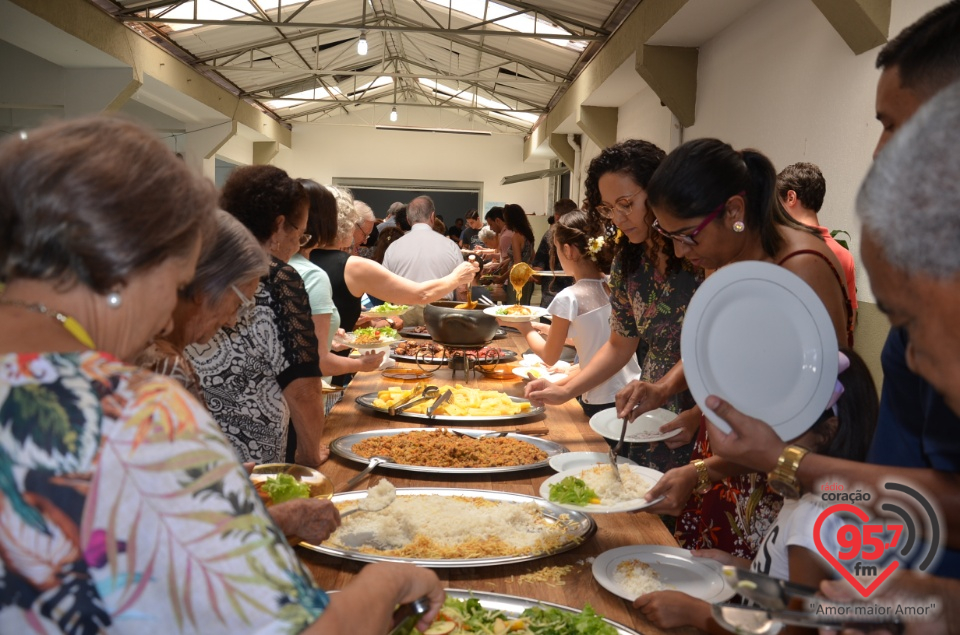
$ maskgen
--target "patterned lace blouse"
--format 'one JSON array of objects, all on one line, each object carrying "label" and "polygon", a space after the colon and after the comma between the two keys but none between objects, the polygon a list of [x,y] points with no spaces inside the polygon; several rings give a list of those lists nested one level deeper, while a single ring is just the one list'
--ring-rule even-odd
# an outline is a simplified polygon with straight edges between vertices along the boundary
[{"label": "patterned lace blouse", "polygon": [[206,344],[188,346],[185,353],[199,375],[206,404],[242,460],[263,463],[285,461],[290,412],[282,391],[295,379],[320,376],[318,343],[311,317],[309,301],[301,278],[293,268],[273,257],[269,274],[263,278],[255,294],[256,308],[233,328],[223,328]]},{"label": "patterned lace blouse", "polygon": [[201,405],[171,379],[125,364],[101,352],[72,354],[11,354],[0,357],[0,548],[0,633],[299,633],[318,618],[329,600],[315,585],[267,513],[227,440]]},{"label": "patterned lace blouse", "polygon": [[[662,274],[645,252],[643,245],[631,245],[626,248],[634,251],[631,255],[635,262],[631,272],[625,273],[623,259],[618,256],[613,262],[609,285],[611,289],[611,330],[624,337],[640,338],[642,347],[646,347],[647,352],[641,364],[641,381],[655,382],[662,378],[681,358],[680,338],[687,305],[703,279],[702,270],[693,268],[685,259],[679,271]],[[692,443],[672,451],[662,443],[629,444],[627,455],[639,463],[663,471],[686,464],[689,460]],[[687,390],[670,399],[664,407],[676,413],[693,407],[694,401]]]}]

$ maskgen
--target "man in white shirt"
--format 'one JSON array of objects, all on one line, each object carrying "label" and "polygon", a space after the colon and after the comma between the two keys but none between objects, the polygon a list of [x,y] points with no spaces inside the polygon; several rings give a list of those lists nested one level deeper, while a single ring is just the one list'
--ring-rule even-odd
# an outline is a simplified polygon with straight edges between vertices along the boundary
[{"label": "man in white shirt", "polygon": [[[400,276],[416,282],[424,282],[446,276],[463,262],[463,256],[457,244],[432,229],[436,215],[433,200],[428,196],[419,196],[409,203],[406,216],[411,225],[411,230],[403,236],[395,240],[385,252],[383,266],[390,271]],[[453,298],[452,292],[446,297]]]}]

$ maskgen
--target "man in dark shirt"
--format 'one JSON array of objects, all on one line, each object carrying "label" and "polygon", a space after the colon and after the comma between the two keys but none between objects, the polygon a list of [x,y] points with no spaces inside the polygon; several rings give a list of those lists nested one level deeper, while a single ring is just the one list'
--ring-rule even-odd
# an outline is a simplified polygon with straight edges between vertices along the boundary
[{"label": "man in dark shirt", "polygon": [[[547,230],[542,237],[532,263],[533,268],[537,270],[550,270],[558,267],[559,263],[552,264],[550,260],[550,253],[553,240],[555,223],[564,215],[569,212],[578,209],[576,203],[567,198],[558,200],[554,204],[554,222]],[[541,295],[540,306],[546,308],[550,304],[557,293],[564,288],[571,286],[574,282],[573,277],[542,277],[541,282]]]}]

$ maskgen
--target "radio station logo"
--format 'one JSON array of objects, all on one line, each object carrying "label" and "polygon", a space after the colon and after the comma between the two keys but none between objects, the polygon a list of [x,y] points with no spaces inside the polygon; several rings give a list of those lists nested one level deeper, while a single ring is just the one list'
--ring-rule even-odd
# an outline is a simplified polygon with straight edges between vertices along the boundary
[{"label": "radio station logo", "polygon": [[[872,596],[896,570],[909,567],[927,573],[936,562],[942,541],[941,524],[931,502],[913,487],[900,483],[888,482],[883,485],[883,500],[874,500],[874,495],[867,491],[847,491],[842,483],[829,483],[821,486],[821,498],[827,503],[832,503],[818,517],[814,527],[814,542],[819,552],[855,590],[865,598]],[[877,509],[887,513],[881,520],[870,514]]]}]

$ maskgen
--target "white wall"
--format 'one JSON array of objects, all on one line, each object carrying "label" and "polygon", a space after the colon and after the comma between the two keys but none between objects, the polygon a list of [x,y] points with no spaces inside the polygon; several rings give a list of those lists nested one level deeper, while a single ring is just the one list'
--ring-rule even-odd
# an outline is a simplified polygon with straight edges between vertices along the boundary
[{"label": "white wall", "polygon": [[288,171],[292,176],[311,178],[322,183],[331,183],[334,177],[471,181],[484,182],[483,196],[485,200],[518,203],[529,213],[545,214],[547,206],[547,180],[538,180],[509,185],[500,185],[501,177],[548,168],[548,162],[523,162],[523,141],[520,135],[479,136],[389,131],[381,131],[368,127],[315,124],[296,124],[293,129],[292,149],[282,148],[272,163]]},{"label": "white wall", "polygon": [[652,89],[645,85],[630,101],[619,107],[618,120],[617,140],[640,139],[650,141],[666,151],[671,150],[670,128],[672,124],[672,112],[660,103],[660,99]]},{"label": "white wall", "polygon": [[[768,155],[778,169],[802,160],[819,165],[827,181],[827,195],[819,218],[828,228],[849,230],[853,238],[851,249],[859,259],[859,227],[854,210],[856,191],[871,162],[874,149],[881,130],[875,119],[875,87],[879,73],[874,64],[879,47],[856,57],[812,2],[789,0],[768,0],[700,48],[696,124],[684,131],[684,140],[706,137],[719,137],[736,148],[755,147]],[[893,0],[890,30],[891,37],[942,1],[938,0]],[[864,267],[858,267],[858,296],[865,301],[873,301]]]}]

